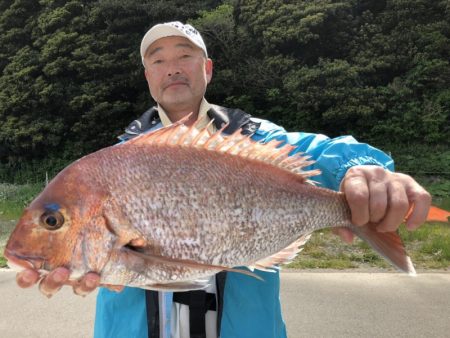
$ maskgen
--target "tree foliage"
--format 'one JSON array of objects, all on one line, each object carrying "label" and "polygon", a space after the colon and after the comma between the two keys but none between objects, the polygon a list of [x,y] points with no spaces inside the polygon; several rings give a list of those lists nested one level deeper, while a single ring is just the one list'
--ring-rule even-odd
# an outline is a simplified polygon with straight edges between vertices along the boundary
[{"label": "tree foliage", "polygon": [[114,142],[121,129],[152,104],[143,75],[138,46],[145,31],[155,23],[177,20],[190,22],[202,32],[215,66],[212,84],[208,88],[207,97],[210,102],[241,108],[255,115],[271,119],[289,129],[324,133],[329,135],[352,134],[361,140],[381,146],[422,143],[429,146],[450,144],[450,8],[447,1],[405,0],[376,1],[372,0],[337,1],[333,0],[224,0],[170,1],[104,0],[93,1],[79,0],[0,0],[0,165],[0,176],[13,173],[19,168],[41,168],[57,170],[69,161]]}]

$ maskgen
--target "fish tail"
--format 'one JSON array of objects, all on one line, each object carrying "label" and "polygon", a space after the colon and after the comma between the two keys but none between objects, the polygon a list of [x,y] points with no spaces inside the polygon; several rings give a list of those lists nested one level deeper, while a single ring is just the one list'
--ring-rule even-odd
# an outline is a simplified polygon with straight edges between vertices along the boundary
[{"label": "fish tail", "polygon": [[[403,243],[397,231],[393,232],[378,232],[372,224],[368,224],[362,227],[356,226],[349,226],[350,230],[356,235],[368,243],[373,249],[390,262],[398,269],[411,275],[416,275],[415,270],[410,258],[407,254]],[[450,212],[431,205],[426,220],[429,221],[449,223]]]},{"label": "fish tail", "polygon": [[398,233],[399,232],[379,232],[370,224],[361,227],[353,226],[349,227],[356,235],[368,243],[373,249],[390,262],[398,269],[410,275],[416,275],[415,269],[410,258],[407,254],[403,243]]}]

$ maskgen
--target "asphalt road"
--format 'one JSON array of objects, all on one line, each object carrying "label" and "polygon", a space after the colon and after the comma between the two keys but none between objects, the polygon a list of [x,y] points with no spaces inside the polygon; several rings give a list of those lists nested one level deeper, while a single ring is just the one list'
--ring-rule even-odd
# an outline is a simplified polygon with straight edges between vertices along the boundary
[{"label": "asphalt road", "polygon": [[[283,272],[282,277],[282,285],[281,296],[289,337],[436,337],[450,337],[450,273],[424,273],[414,277],[392,273],[337,273]],[[73,295],[70,289],[64,289],[50,299],[44,298],[36,289],[26,290],[19,289],[15,284],[13,272],[0,271],[0,338],[76,337],[91,337],[94,315],[95,295],[82,298]]]}]

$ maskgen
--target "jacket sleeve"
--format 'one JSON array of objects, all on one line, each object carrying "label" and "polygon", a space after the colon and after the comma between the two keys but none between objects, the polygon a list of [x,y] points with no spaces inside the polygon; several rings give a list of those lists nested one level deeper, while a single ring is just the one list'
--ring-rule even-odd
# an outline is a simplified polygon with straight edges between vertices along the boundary
[{"label": "jacket sleeve", "polygon": [[290,155],[300,152],[308,155],[316,162],[304,170],[317,169],[321,170],[321,174],[311,178],[322,186],[330,189],[337,190],[348,169],[357,165],[377,165],[392,171],[394,170],[394,163],[391,157],[380,150],[364,143],[359,143],[351,136],[343,136],[331,139],[325,135],[300,132],[287,132],[284,128],[265,120],[251,118],[261,124],[259,128],[252,137],[255,140],[262,142],[267,142],[273,139],[280,140],[297,147]]}]

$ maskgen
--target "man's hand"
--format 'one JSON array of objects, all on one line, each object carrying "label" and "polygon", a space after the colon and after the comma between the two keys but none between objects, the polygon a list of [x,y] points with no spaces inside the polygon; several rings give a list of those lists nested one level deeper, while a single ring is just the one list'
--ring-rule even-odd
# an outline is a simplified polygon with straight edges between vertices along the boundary
[{"label": "man's hand", "polygon": [[[100,284],[100,277],[98,274],[91,272],[86,274],[79,281],[69,281],[70,272],[67,268],[56,268],[47,275],[43,277],[39,284],[39,288],[42,293],[48,297],[50,297],[60,290],[63,285],[72,285],[75,294],[85,296],[96,289]],[[39,273],[36,270],[28,269],[18,273],[16,276],[16,283],[22,288],[28,288],[33,286],[39,281],[40,277]],[[119,291],[124,287],[110,286],[106,286],[116,291]]]},{"label": "man's hand", "polygon": [[[369,166],[356,166],[349,169],[341,183],[340,191],[344,192],[352,214],[352,222],[354,225],[361,226],[369,223],[376,224],[376,229],[381,232],[395,231],[407,216],[406,223],[407,229],[412,230],[418,228],[421,224],[425,222],[431,202],[431,195],[411,177],[404,174],[391,172],[380,167],[368,165]],[[344,241],[349,242],[353,241],[353,234],[350,230],[341,228],[336,231]],[[411,209],[411,214],[407,214]]]}]

